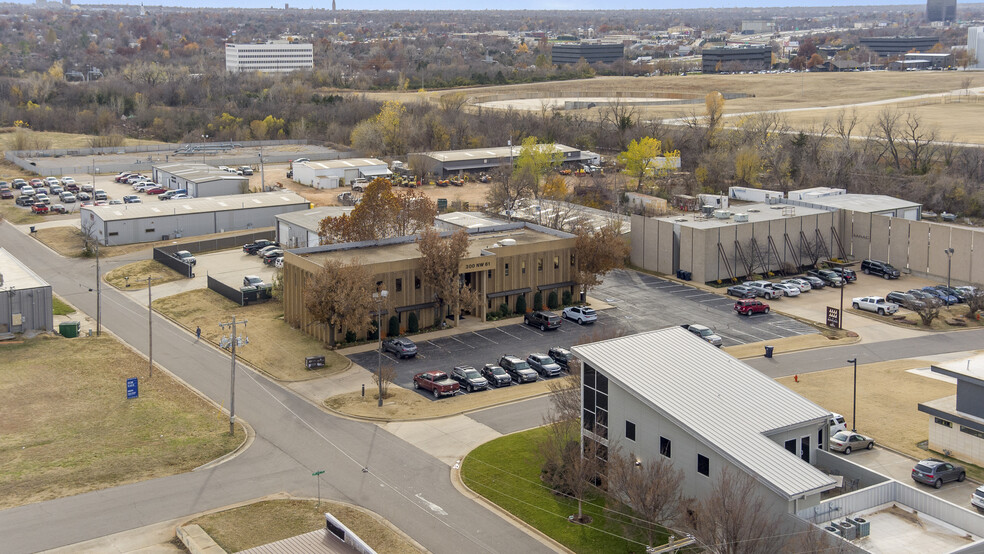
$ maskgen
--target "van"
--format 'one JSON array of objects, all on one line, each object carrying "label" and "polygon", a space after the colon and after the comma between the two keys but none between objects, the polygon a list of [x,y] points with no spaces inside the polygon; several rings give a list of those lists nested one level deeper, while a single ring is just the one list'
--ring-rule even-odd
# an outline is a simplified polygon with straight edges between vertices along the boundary
[{"label": "van", "polygon": [[838,432],[847,430],[846,422],[845,418],[841,414],[833,413],[829,419],[829,436],[832,436]]}]

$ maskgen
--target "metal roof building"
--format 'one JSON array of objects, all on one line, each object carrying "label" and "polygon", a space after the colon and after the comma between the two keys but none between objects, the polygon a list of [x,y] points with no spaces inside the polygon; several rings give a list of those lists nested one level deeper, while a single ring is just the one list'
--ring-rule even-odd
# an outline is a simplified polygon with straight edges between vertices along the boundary
[{"label": "metal roof building", "polygon": [[351,213],[355,208],[351,206],[324,206],[306,210],[284,213],[276,216],[277,224],[277,242],[289,248],[315,247],[320,245],[319,227],[322,220],[328,217],[336,217]]},{"label": "metal roof building", "polygon": [[[441,176],[447,173],[467,171],[487,170],[512,164],[521,152],[521,145],[447,151],[412,153],[408,157],[410,165],[416,169],[421,169],[425,172]],[[577,162],[596,163],[600,162],[600,156],[590,151],[586,151],[556,143],[554,147],[563,154],[563,162]]]},{"label": "metal roof building", "polygon": [[165,202],[83,207],[80,211],[82,229],[95,237],[100,244],[108,246],[160,240],[274,226],[276,222],[275,216],[284,213],[310,209],[310,202],[293,192],[281,191],[203,198],[176,199]]},{"label": "metal roof building", "polygon": [[854,194],[835,194],[835,195],[805,198],[801,200],[787,199],[783,203],[809,208],[831,211],[843,210],[902,218],[917,221],[921,219],[922,204],[886,195]]},{"label": "metal roof building", "polygon": [[0,334],[40,330],[53,331],[52,290],[50,285],[5,249],[0,248]]},{"label": "metal roof building", "polygon": [[640,457],[667,455],[684,474],[684,496],[700,496],[710,492],[703,477],[716,477],[728,466],[750,475],[773,495],[771,499],[778,510],[788,513],[819,503],[821,493],[835,487],[836,481],[812,465],[816,460],[815,449],[826,449],[829,411],[794,393],[762,373],[678,326],[572,347],[573,352],[581,359],[585,420],[594,420],[601,432],[582,431],[584,438],[604,443],[617,442],[623,450],[630,450]]},{"label": "metal roof building", "polygon": [[364,178],[371,180],[375,178],[388,176],[392,173],[388,168],[386,162],[373,158],[353,158],[324,161],[310,161],[293,164],[293,179],[303,184],[319,188],[335,188],[343,184],[351,184],[356,178]]},{"label": "metal roof building", "polygon": [[193,163],[176,163],[153,166],[153,181],[171,190],[184,189],[188,191],[188,196],[195,198],[239,194],[248,192],[249,179],[205,164]]}]

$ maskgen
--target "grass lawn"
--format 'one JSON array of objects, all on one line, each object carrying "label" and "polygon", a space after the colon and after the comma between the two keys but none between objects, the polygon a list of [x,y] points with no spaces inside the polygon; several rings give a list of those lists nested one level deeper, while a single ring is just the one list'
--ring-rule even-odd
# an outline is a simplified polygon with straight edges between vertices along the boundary
[{"label": "grass lawn", "polygon": [[[577,514],[577,502],[551,492],[540,479],[543,460],[537,445],[546,432],[545,427],[513,434],[491,441],[473,450],[463,461],[461,475],[464,483],[474,491],[579,554],[590,553],[644,552],[644,545],[625,539],[634,536],[644,542],[643,534],[637,528],[628,527],[611,514],[603,512],[605,501],[599,497],[584,503],[584,512],[592,516],[593,520],[590,524],[580,525],[569,522],[567,516]],[[666,542],[664,536],[658,542]]]},{"label": "grass lawn", "polygon": [[[242,442],[242,435],[229,437],[227,421],[216,408],[165,374],[157,371],[152,379],[147,379],[147,361],[109,336],[71,339],[40,337],[20,344],[0,345],[0,405],[3,411],[0,427],[0,509],[186,472],[230,452]],[[126,400],[126,379],[140,376],[138,399]]]},{"label": "grass lawn", "polygon": [[[964,304],[956,304],[949,307],[940,308],[939,317],[931,322],[929,329],[939,331],[953,331],[964,327],[969,328],[979,328],[984,326],[984,321],[971,317],[969,307]],[[845,309],[854,314],[903,327],[928,330],[917,313],[907,310],[902,310],[893,316],[880,316],[871,312],[856,310],[852,308]],[[904,317],[904,322],[895,319]]]},{"label": "grass lawn", "polygon": [[[283,320],[283,306],[277,300],[241,307],[209,289],[198,289],[159,299],[153,302],[154,309],[172,319],[193,332],[199,325],[202,330],[202,339],[218,344],[221,337],[229,333],[218,326],[219,322],[230,321],[234,314],[238,321],[248,320],[244,333],[243,326],[237,329],[237,333],[250,338],[249,344],[237,349],[237,354],[244,360],[276,379],[287,381],[298,381],[327,376],[347,368],[349,363],[344,356],[326,349],[325,345],[316,339],[288,326]],[[305,365],[305,356],[326,355],[326,366],[318,370],[306,370]]]},{"label": "grass lawn", "polygon": [[[325,399],[324,404],[329,408],[351,416],[404,420],[450,416],[474,409],[485,407],[491,402],[502,402],[518,400],[549,392],[546,381],[494,389],[475,394],[465,394],[433,400],[429,393],[422,395],[415,391],[391,384],[382,409],[378,407],[376,388],[367,378],[368,385],[365,398],[358,392],[341,394]],[[366,369],[374,371],[375,367]]]},{"label": "grass lawn", "polygon": [[0,220],[5,220],[17,225],[26,224],[35,224],[45,221],[45,217],[41,215],[35,215],[28,209],[15,205],[14,200],[0,200]]},{"label": "grass lawn", "polygon": [[330,512],[379,554],[395,554],[403,552],[419,552],[416,548],[401,535],[368,513],[344,504],[322,501],[319,509],[317,501],[303,500],[269,500],[206,515],[189,522],[200,526],[227,552],[236,552],[317,530],[325,527],[324,512]]},{"label": "grass lawn", "polygon": [[[89,147],[89,140],[92,136],[81,134],[67,133],[48,131],[36,131],[24,129],[16,129],[8,127],[0,130],[0,144],[2,144],[4,149],[9,149],[12,143],[14,134],[18,131],[23,131],[29,133],[32,137],[51,142],[49,148],[54,149],[77,148],[84,148]],[[146,144],[162,144],[158,141],[128,138],[125,138],[124,144],[128,146]]]},{"label": "grass lawn", "polygon": [[153,285],[157,285],[186,278],[172,269],[154,260],[144,260],[119,267],[105,274],[105,281],[116,288],[122,290],[126,290],[129,283],[129,290],[146,289],[148,276],[153,279]]},{"label": "grass lawn", "polygon": [[76,310],[55,295],[52,296],[53,308],[53,315],[67,315],[75,312]]}]

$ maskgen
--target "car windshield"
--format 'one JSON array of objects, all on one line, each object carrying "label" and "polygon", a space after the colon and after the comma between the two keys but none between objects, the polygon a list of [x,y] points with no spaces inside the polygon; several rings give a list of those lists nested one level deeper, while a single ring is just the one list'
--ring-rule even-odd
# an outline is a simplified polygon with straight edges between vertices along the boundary
[{"label": "car windshield", "polygon": [[487,370],[491,372],[494,375],[504,375],[506,374],[505,370],[498,366],[492,366],[487,368]]},{"label": "car windshield", "polygon": [[709,336],[713,334],[713,331],[709,329],[704,329],[699,331],[700,336]]},{"label": "car windshield", "polygon": [[832,438],[832,439],[841,441],[845,441],[848,440],[848,434],[844,432],[837,432]]},{"label": "car windshield", "polygon": [[978,488],[980,489],[975,490],[974,494],[975,496],[984,498],[984,489]]},{"label": "car windshield", "polygon": [[516,370],[529,369],[530,367],[528,363],[524,361],[519,361],[514,364],[514,367]]},{"label": "car windshield", "polygon": [[478,371],[474,369],[465,369],[464,372],[466,378],[471,379],[475,379],[480,378],[480,375]]}]

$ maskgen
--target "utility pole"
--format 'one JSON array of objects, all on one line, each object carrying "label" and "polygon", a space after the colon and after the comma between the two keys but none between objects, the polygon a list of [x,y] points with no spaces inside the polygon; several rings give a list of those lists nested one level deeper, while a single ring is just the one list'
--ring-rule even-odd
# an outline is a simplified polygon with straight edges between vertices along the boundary
[{"label": "utility pole", "polygon": [[101,335],[101,283],[99,257],[99,245],[97,240],[96,245],[96,281],[97,303],[97,337]]},{"label": "utility pole", "polygon": [[235,389],[236,349],[238,341],[237,330],[237,323],[241,323],[245,326],[248,320],[237,322],[236,318],[234,315],[231,322],[223,323],[219,323],[220,327],[224,330],[227,325],[231,328],[230,344],[231,356],[230,393],[230,435],[235,435]]},{"label": "utility pole", "polygon": [[147,280],[148,296],[148,322],[149,344],[149,378],[152,378],[153,372],[153,355],[152,312],[152,296],[151,287],[152,277],[148,276]]},{"label": "utility pole", "polygon": [[382,345],[381,314],[382,306],[388,295],[388,291],[384,289],[378,292],[372,294],[373,298],[377,301],[377,333],[379,344],[378,343],[377,362],[378,398],[378,406],[380,409],[383,405],[383,381],[381,361]]},{"label": "utility pole", "polygon": [[266,191],[265,186],[264,159],[263,161],[262,145],[260,148],[259,160],[260,162],[261,184],[261,191]]}]

